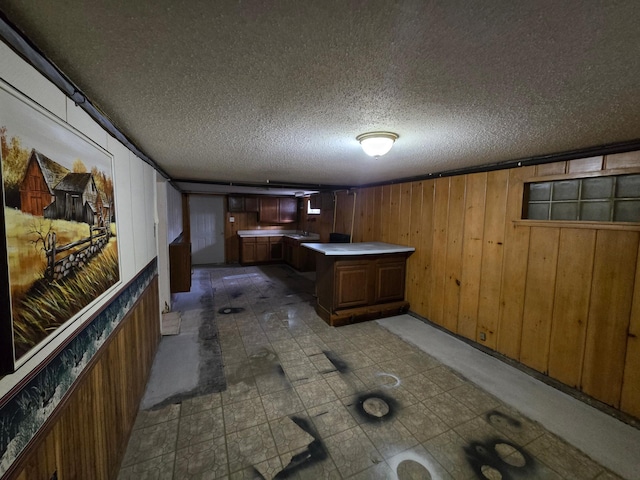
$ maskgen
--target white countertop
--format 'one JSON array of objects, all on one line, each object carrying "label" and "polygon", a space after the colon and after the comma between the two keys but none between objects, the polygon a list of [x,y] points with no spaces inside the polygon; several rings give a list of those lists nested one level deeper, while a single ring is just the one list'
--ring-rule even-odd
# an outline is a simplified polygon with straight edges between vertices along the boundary
[{"label": "white countertop", "polygon": [[366,255],[382,254],[401,253],[407,253],[415,251],[415,248],[401,245],[391,244],[383,242],[364,242],[360,243],[304,243],[303,246],[328,256],[343,256]]},{"label": "white countertop", "polygon": [[314,233],[310,233],[306,235],[303,235],[302,232],[294,230],[239,230],[237,233],[238,236],[242,238],[247,237],[259,237],[282,236],[286,236],[297,240],[312,241],[316,241],[320,239],[319,234]]}]

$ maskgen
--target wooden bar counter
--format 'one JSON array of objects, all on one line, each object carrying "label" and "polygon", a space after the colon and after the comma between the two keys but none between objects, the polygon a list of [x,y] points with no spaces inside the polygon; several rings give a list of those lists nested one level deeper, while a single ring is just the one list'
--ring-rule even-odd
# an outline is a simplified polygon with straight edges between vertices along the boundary
[{"label": "wooden bar counter", "polygon": [[317,298],[316,311],[330,326],[338,326],[406,313],[410,304],[404,300],[405,291],[406,259],[416,248],[379,242],[365,242],[363,243],[306,243],[302,245],[316,252],[316,292]]}]

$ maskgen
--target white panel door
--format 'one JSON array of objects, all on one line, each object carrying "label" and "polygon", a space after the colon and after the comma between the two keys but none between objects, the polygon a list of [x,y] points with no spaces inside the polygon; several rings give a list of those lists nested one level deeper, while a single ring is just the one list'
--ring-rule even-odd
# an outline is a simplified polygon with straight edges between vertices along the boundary
[{"label": "white panel door", "polygon": [[190,220],[192,251],[192,264],[196,265],[200,264],[219,264],[224,263],[224,197],[218,196],[191,195],[189,198]]}]

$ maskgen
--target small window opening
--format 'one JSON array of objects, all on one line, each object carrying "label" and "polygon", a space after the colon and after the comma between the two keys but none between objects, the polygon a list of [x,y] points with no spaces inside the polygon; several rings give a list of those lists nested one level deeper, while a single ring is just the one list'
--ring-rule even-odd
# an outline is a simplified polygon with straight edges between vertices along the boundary
[{"label": "small window opening", "polygon": [[319,208],[312,208],[310,199],[307,199],[307,214],[312,215],[318,215],[321,213],[321,209]]},{"label": "small window opening", "polygon": [[536,220],[615,222],[640,222],[640,174],[608,176],[537,182],[525,184],[525,199],[522,218]]}]

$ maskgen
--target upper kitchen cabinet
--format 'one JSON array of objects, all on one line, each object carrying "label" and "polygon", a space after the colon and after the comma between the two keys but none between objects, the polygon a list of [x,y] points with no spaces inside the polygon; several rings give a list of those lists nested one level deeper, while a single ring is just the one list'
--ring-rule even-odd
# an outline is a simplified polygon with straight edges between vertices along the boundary
[{"label": "upper kitchen cabinet", "polygon": [[255,212],[255,213],[259,212],[259,204],[258,197],[244,197],[244,204],[245,212]]},{"label": "upper kitchen cabinet", "polygon": [[293,223],[297,221],[297,199],[290,197],[263,197],[259,199],[259,222],[262,223],[278,224],[289,223]]},{"label": "upper kitchen cabinet", "polygon": [[259,212],[259,203],[257,197],[244,196],[230,195],[228,197],[228,211],[233,213],[248,212]]}]

